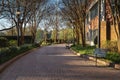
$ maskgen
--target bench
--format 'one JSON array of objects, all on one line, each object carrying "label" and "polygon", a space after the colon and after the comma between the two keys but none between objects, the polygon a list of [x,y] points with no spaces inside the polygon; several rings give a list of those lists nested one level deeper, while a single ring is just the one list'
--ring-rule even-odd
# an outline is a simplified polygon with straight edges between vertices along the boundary
[{"label": "bench", "polygon": [[107,50],[105,49],[96,48],[94,52],[94,55],[97,57],[106,57]]}]

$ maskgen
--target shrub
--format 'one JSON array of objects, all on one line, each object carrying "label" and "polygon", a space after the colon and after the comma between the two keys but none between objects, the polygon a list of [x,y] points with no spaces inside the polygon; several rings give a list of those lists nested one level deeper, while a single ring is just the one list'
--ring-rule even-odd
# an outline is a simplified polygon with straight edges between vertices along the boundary
[{"label": "shrub", "polygon": [[101,47],[108,50],[112,52],[117,52],[118,50],[117,45],[117,41],[106,41],[105,43],[104,41]]},{"label": "shrub", "polygon": [[10,40],[9,43],[10,46],[17,46],[17,41],[15,40]]},{"label": "shrub", "polygon": [[8,60],[8,57],[10,57],[10,49],[8,48],[4,48],[0,50],[0,63],[4,63],[3,62]]},{"label": "shrub", "polygon": [[11,46],[10,48],[9,46],[10,52],[10,53],[14,54],[18,52],[19,48],[15,46]]},{"label": "shrub", "polygon": [[47,45],[48,44],[44,41],[40,44],[43,46]]},{"label": "shrub", "polygon": [[33,46],[36,47],[40,47],[40,43],[34,43]]},{"label": "shrub", "polygon": [[21,53],[22,52],[26,51],[30,49],[31,49],[31,45],[26,44],[19,47],[21,48],[19,49]]},{"label": "shrub", "polygon": [[113,52],[115,53],[109,52],[108,52],[106,56],[106,59],[110,60],[115,63],[120,63],[120,54]]},{"label": "shrub", "polygon": [[0,52],[0,56],[5,57],[3,56],[9,55],[10,51],[10,49],[8,48],[2,48]]},{"label": "shrub", "polygon": [[8,42],[7,38],[3,37],[0,37],[0,47],[7,47],[8,46]]},{"label": "shrub", "polygon": [[5,62],[18,55],[24,52],[33,48],[35,47],[30,44],[25,44],[27,45],[23,45],[19,47],[13,46],[11,46],[7,48],[1,48],[0,51],[0,64],[4,63]]},{"label": "shrub", "polygon": [[[39,45],[43,46],[52,45],[50,44],[52,43],[43,41],[39,43],[41,44]],[[58,43],[53,43],[56,44]]]}]

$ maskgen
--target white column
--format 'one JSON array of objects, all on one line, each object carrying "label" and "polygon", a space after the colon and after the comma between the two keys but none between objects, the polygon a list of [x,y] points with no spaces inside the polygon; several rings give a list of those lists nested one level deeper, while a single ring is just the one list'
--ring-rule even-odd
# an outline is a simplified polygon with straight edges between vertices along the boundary
[{"label": "white column", "polygon": [[105,21],[105,0],[101,0],[101,20],[104,21]]}]

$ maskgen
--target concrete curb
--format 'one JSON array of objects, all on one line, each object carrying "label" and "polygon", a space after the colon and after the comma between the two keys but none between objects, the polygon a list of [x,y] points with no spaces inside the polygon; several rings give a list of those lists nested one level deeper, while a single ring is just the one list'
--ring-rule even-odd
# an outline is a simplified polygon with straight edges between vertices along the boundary
[{"label": "concrete curb", "polygon": [[[96,58],[92,56],[86,55],[85,56],[87,57],[82,57],[84,56],[79,53],[76,53],[74,50],[70,49],[74,54],[80,57],[87,58],[90,60],[95,61],[96,61]],[[97,59],[97,62],[104,65],[105,66],[110,66],[111,63],[106,61],[100,60],[102,59]]]},{"label": "concrete curb", "polygon": [[0,65],[0,74],[2,72],[9,66],[14,62],[25,55],[29,53],[38,49],[40,48],[34,48],[34,49],[27,51],[17,56],[6,62]]},{"label": "concrete curb", "polygon": [[[97,62],[104,65],[105,66],[110,66],[110,62],[105,61],[100,59],[97,59]],[[96,61],[96,58],[94,57],[88,56],[89,59],[93,61]]]},{"label": "concrete curb", "polygon": [[115,69],[120,70],[120,64],[115,64],[114,67]]}]

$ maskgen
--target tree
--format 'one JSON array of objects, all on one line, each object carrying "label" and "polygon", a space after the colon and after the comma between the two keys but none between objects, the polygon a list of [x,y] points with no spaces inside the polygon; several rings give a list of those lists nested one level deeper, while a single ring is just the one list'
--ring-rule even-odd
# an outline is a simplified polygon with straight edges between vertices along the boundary
[{"label": "tree", "polygon": [[38,42],[42,42],[44,39],[44,31],[40,29],[37,29],[36,38],[37,43]]},{"label": "tree", "polygon": [[118,0],[107,0],[106,2],[109,4],[110,8],[110,13],[108,14],[113,15],[111,17],[113,18],[106,17],[111,21],[112,19],[116,33],[117,37],[118,53],[119,52],[120,54],[120,1]]},{"label": "tree", "polygon": [[4,10],[4,1],[6,0],[0,0],[0,19],[1,19],[5,16],[2,16],[2,14]]},{"label": "tree", "polygon": [[58,34],[59,28],[60,22],[59,24],[61,16],[60,17],[59,4],[57,1],[57,3],[53,3],[47,6],[49,7],[47,8],[47,10],[48,8],[47,13],[45,17],[47,17],[44,19],[48,21],[48,23],[47,24],[52,31],[52,38],[54,41],[54,43],[57,43],[58,39]]},{"label": "tree", "polygon": [[86,12],[87,6],[86,8],[87,4],[87,0],[82,1],[84,0],[62,0],[65,7],[63,8],[65,9],[62,9],[64,15],[68,17],[66,18],[73,24],[75,33],[76,34],[75,37],[76,35],[77,44],[79,44],[81,40],[83,47],[85,46],[85,22]]},{"label": "tree", "polygon": [[[6,18],[7,19],[13,22],[13,23],[16,27],[18,36],[18,40],[20,40],[18,42],[20,45],[24,43],[24,39],[23,35],[24,37],[25,27],[27,23],[28,25],[28,21],[29,22],[32,17],[33,19],[33,16],[37,17],[34,15],[38,14],[38,11],[40,11],[39,8],[40,10],[40,5],[45,1],[47,0],[5,0],[4,2],[3,0],[4,6],[4,10],[3,14]],[[39,16],[37,15],[38,18]],[[20,39],[19,37],[20,35]],[[35,18],[34,19],[35,21]]]},{"label": "tree", "polygon": [[61,29],[59,32],[59,36],[58,36],[60,40],[68,41],[72,41],[74,39],[73,36],[73,30],[70,28],[64,28],[66,29]]},{"label": "tree", "polygon": [[34,43],[35,42],[37,29],[38,28],[41,21],[44,17],[46,13],[46,9],[47,7],[46,6],[47,0],[45,0],[41,2],[36,0],[35,6],[33,6],[32,12],[33,14],[29,22],[31,25],[32,41]]}]

